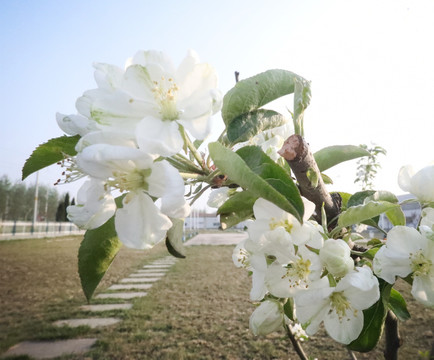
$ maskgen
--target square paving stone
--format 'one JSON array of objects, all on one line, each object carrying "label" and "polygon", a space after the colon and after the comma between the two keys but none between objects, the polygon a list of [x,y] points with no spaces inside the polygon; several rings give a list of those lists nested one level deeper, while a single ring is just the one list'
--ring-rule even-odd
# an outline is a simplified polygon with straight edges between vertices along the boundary
[{"label": "square paving stone", "polygon": [[142,267],[144,268],[142,269],[161,269],[165,270],[170,268],[173,265],[146,265]]},{"label": "square paving stone", "polygon": [[48,359],[70,354],[84,354],[90,350],[97,340],[96,338],[89,338],[85,339],[74,339],[51,341],[27,341],[19,343],[10,348],[3,356],[11,356],[26,355],[36,359]]},{"label": "square paving stone", "polygon": [[108,304],[88,305],[84,305],[80,306],[80,309],[84,311],[100,312],[104,311],[117,310],[127,310],[131,309],[133,305],[129,303],[124,303],[126,304]]},{"label": "square paving stone", "polygon": [[104,327],[105,326],[113,325],[123,320],[115,318],[88,318],[86,319],[74,319],[60,320],[53,323],[54,326],[62,327],[63,326],[75,327],[84,326],[88,326],[92,328]]},{"label": "square paving stone", "polygon": [[110,290],[133,290],[131,289],[145,290],[150,289],[152,286],[152,284],[114,284],[107,289]]},{"label": "square paving stone", "polygon": [[107,299],[111,298],[116,299],[130,299],[147,296],[146,295],[148,294],[145,292],[129,292],[125,293],[120,292],[116,293],[108,293],[110,294],[104,293],[100,294],[95,297],[98,299]]},{"label": "square paving stone", "polygon": [[[144,270],[140,270],[136,273],[134,273],[135,275],[139,275],[144,277],[148,276],[149,277],[158,277],[158,276],[162,277],[166,275],[166,273],[165,272],[161,272]],[[129,275],[131,276],[134,274]]]},{"label": "square paving stone", "polygon": [[161,279],[161,277],[137,277],[133,278],[125,278],[120,281],[122,283],[146,283],[155,282]]}]

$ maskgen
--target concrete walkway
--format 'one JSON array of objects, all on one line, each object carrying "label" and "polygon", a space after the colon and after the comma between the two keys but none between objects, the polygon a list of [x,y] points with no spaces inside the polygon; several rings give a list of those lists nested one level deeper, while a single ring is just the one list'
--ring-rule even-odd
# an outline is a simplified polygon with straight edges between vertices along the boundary
[{"label": "concrete walkway", "polygon": [[223,232],[218,233],[207,233],[199,234],[184,243],[186,246],[197,245],[235,245],[248,237],[247,232]]}]

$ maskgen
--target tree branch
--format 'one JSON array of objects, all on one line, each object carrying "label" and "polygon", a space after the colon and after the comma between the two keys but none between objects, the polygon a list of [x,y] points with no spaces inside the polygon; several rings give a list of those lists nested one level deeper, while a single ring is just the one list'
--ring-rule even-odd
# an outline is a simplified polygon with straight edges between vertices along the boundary
[{"label": "tree branch", "polygon": [[288,324],[284,324],[285,329],[288,336],[294,348],[294,349],[300,358],[302,360],[308,360],[308,358],[303,349],[301,346],[300,342],[296,339],[290,328]]},{"label": "tree branch", "polygon": [[398,352],[399,348],[402,344],[402,340],[399,334],[398,320],[396,316],[390,311],[388,311],[385,322],[385,339],[386,347],[384,352],[384,356],[386,360],[398,360]]},{"label": "tree branch", "polygon": [[323,204],[327,215],[327,220],[329,227],[334,225],[337,217],[340,212],[341,199],[339,195],[333,197],[327,190],[323,180],[315,159],[306,142],[300,135],[291,135],[285,142],[279,153],[288,163],[298,182],[301,195],[314,203],[316,207],[315,219],[320,223],[322,222],[321,215],[321,211]]}]

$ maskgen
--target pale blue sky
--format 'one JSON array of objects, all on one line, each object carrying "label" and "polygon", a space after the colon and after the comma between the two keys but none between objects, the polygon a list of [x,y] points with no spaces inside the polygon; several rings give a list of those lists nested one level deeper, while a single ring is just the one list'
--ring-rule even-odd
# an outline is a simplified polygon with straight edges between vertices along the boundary
[{"label": "pale blue sky", "polygon": [[[306,136],[314,151],[332,144],[357,144],[374,142],[388,149],[389,157],[383,159],[383,168],[376,182],[378,187],[400,193],[395,181],[399,167],[418,159],[421,164],[434,160],[434,147],[432,142],[434,115],[434,54],[432,48],[434,33],[434,2],[417,0],[323,1],[319,0],[245,1],[141,1],[125,0],[23,1],[1,0],[0,5],[0,73],[1,77],[0,104],[2,111],[0,138],[0,174],[7,174],[13,179],[18,179],[24,161],[36,146],[50,138],[62,135],[55,122],[55,112],[75,113],[75,101],[84,91],[95,87],[92,62],[104,62],[123,66],[126,59],[139,50],[155,49],[166,51],[178,64],[189,48],[196,50],[202,60],[211,63],[219,74],[220,88],[224,93],[233,86],[235,69],[244,78],[272,68],[283,68],[297,73],[312,82],[312,103],[305,116]],[[356,166],[354,162],[328,173],[334,180],[336,190],[353,191],[358,190],[353,184]],[[53,167],[40,172],[40,182],[49,183],[56,181],[60,170]],[[77,186],[63,186],[60,191],[76,192]],[[215,119],[217,130],[221,129],[221,121],[218,115]],[[35,181],[34,175],[28,181]]]}]

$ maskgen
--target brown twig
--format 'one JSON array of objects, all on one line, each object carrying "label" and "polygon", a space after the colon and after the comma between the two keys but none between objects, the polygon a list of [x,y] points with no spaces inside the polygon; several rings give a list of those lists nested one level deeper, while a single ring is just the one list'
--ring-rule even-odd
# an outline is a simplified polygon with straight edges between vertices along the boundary
[{"label": "brown twig", "polygon": [[309,359],[305,353],[304,352],[303,348],[302,348],[300,343],[295,337],[290,328],[288,324],[285,324],[284,326],[287,334],[295,350],[300,358],[300,359],[304,360],[308,360]]},{"label": "brown twig", "polygon": [[402,344],[402,340],[399,334],[399,329],[398,320],[396,316],[390,311],[388,311],[385,322],[385,337],[386,347],[384,353],[384,358],[387,360],[398,360],[398,352],[399,348]]},{"label": "brown twig", "polygon": [[305,140],[299,135],[292,135],[286,140],[279,153],[288,163],[292,171],[298,182],[301,195],[314,203],[316,207],[316,212],[314,216],[317,221],[321,224],[321,209],[324,203],[325,211],[327,215],[327,220],[329,225],[333,225],[331,222],[339,215],[340,209],[340,198],[335,198],[327,191],[319,169],[314,157]]}]

